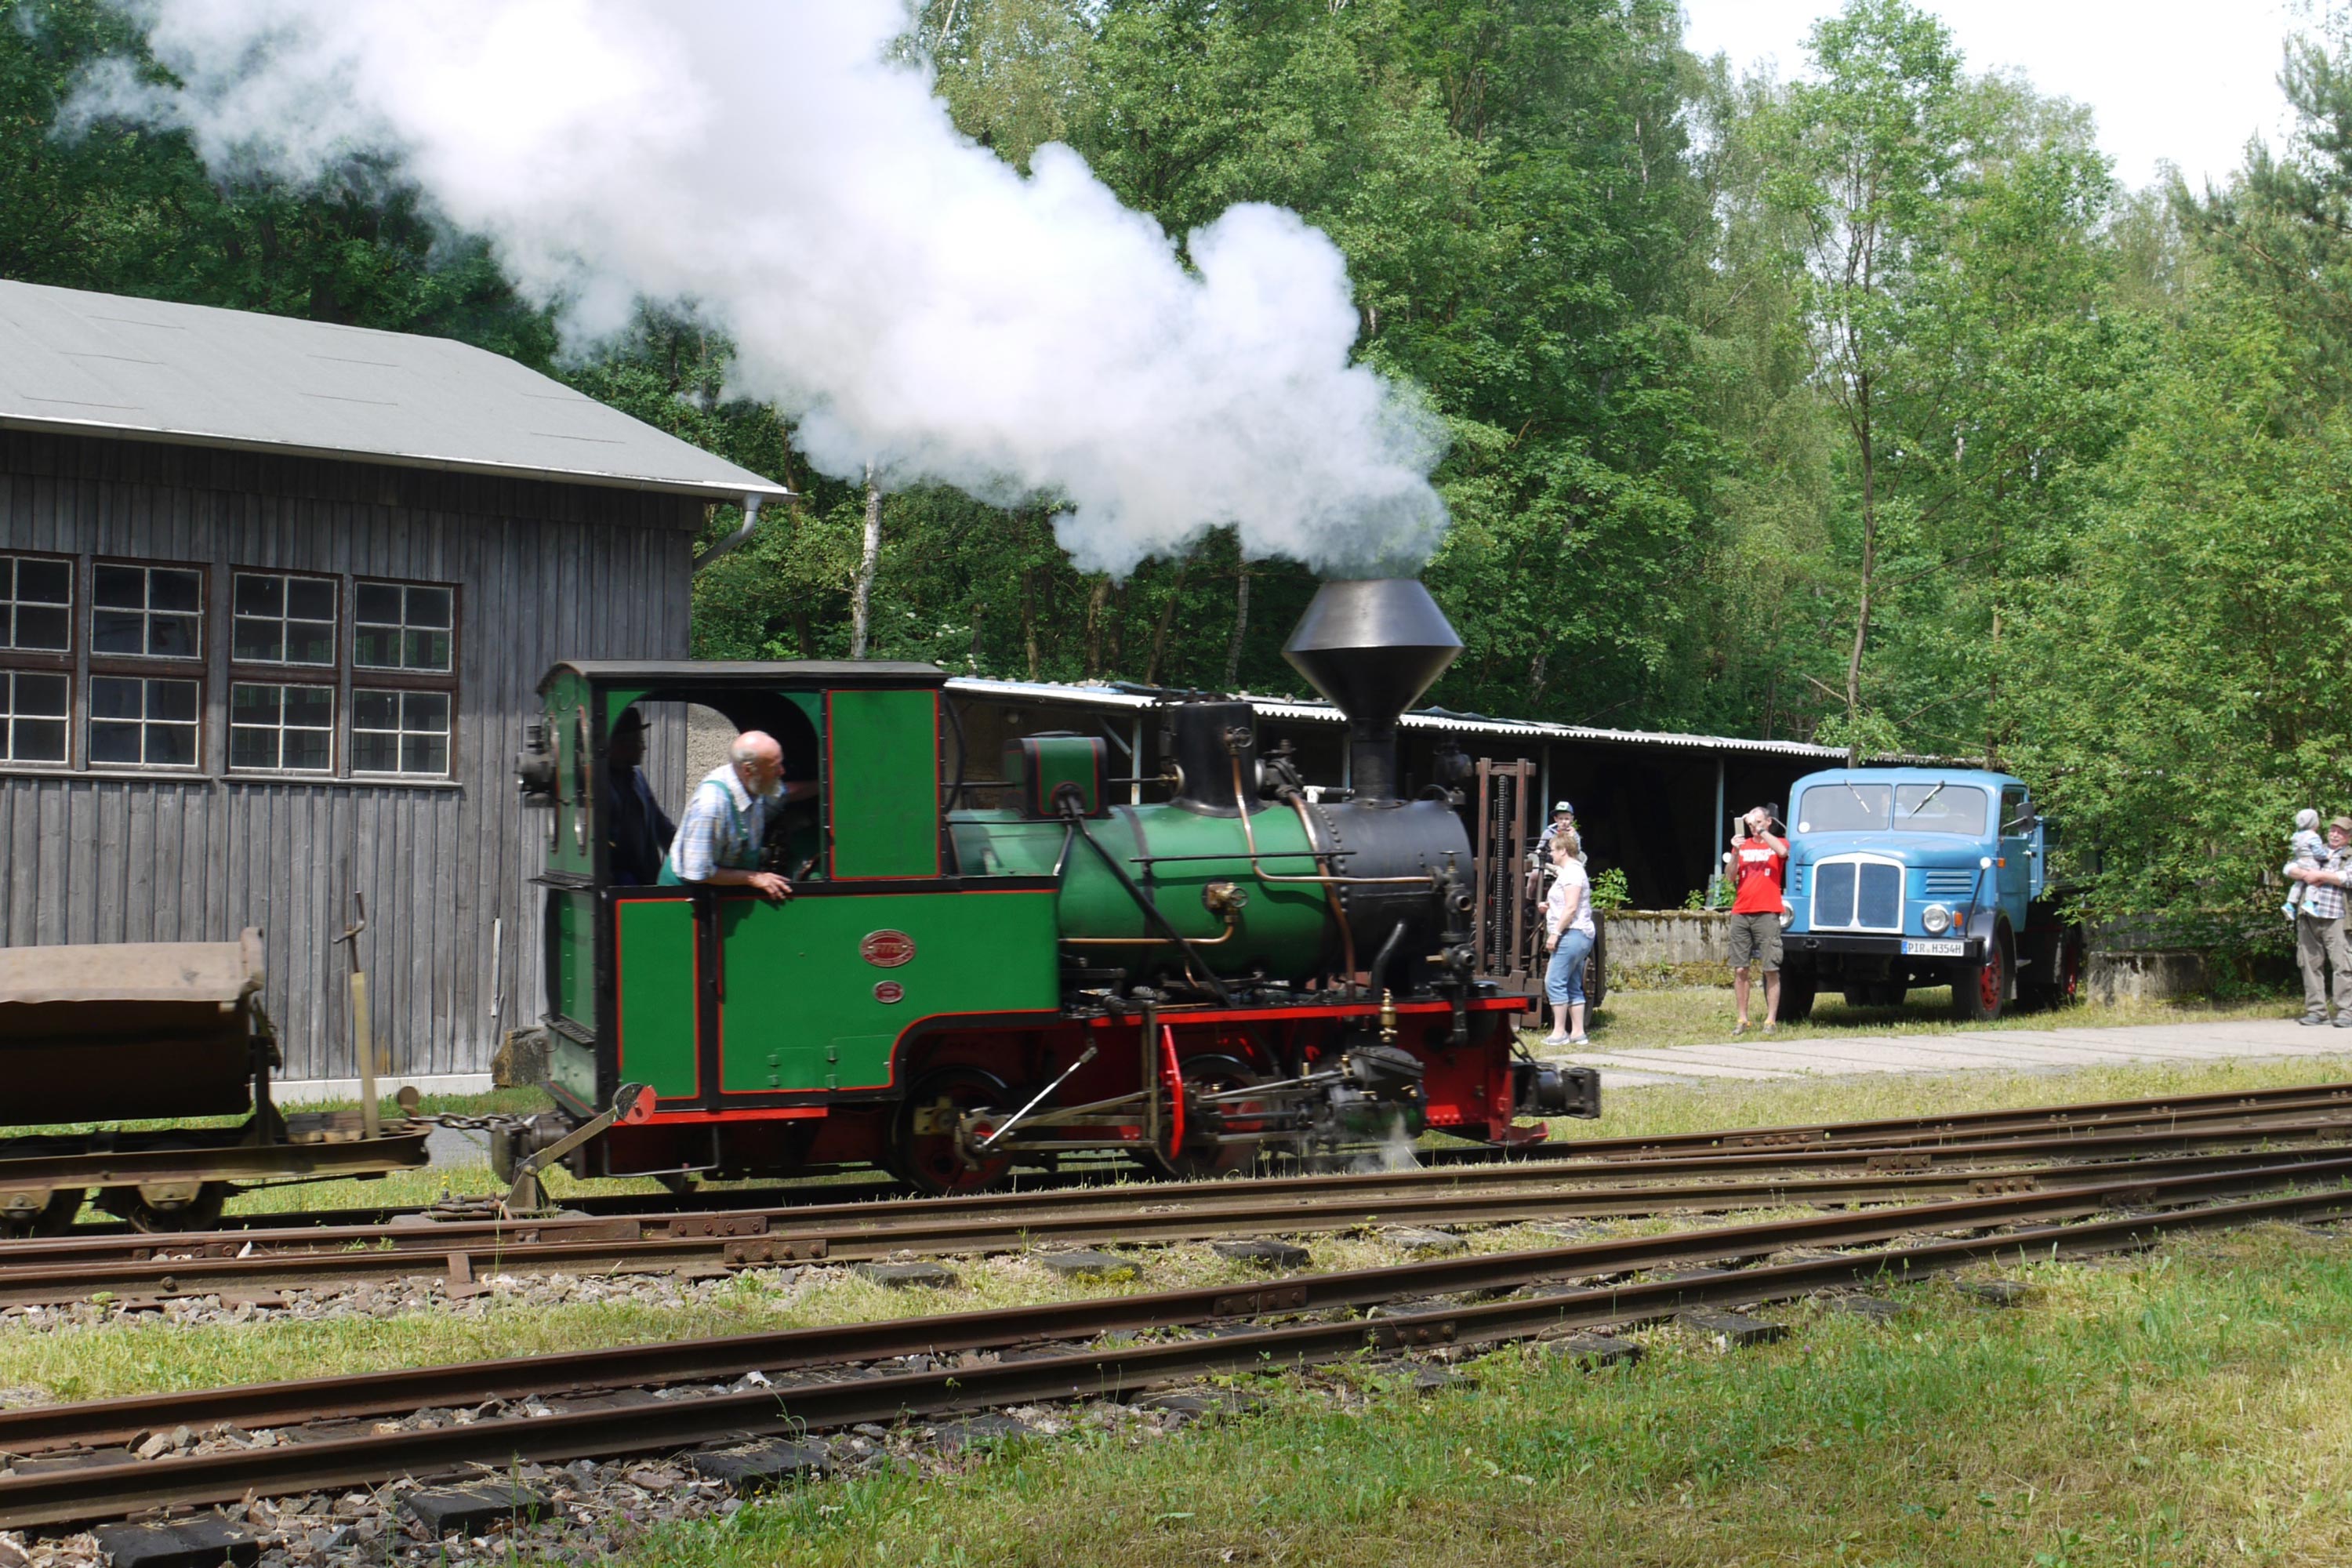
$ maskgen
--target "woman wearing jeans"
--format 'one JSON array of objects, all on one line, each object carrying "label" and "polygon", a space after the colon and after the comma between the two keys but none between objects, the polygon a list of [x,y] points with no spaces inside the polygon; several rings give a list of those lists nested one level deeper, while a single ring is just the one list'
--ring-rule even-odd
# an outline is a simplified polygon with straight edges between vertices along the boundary
[{"label": "woman wearing jeans", "polygon": [[1547,973],[1547,993],[1553,1008],[1553,1028],[1543,1043],[1550,1046],[1588,1044],[1584,1027],[1585,997],[1583,988],[1584,969],[1597,936],[1592,917],[1589,875],[1577,857],[1581,844],[1573,828],[1554,836],[1549,847],[1554,879],[1546,899],[1547,941],[1550,957]]}]

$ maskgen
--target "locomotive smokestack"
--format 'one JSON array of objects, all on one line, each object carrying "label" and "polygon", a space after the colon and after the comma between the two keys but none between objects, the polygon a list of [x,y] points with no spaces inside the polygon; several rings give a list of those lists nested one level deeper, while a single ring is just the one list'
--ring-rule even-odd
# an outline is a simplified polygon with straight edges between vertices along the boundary
[{"label": "locomotive smokestack", "polygon": [[1284,647],[1285,658],[1349,718],[1351,782],[1358,801],[1391,801],[1397,798],[1396,719],[1441,676],[1462,649],[1460,640],[1423,584],[1414,578],[1326,581]]}]

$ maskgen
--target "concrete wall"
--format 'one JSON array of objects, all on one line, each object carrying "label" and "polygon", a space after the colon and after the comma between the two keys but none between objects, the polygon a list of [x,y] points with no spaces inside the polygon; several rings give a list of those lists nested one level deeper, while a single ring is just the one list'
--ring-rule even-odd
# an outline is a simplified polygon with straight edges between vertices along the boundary
[{"label": "concrete wall", "polygon": [[2102,1003],[2163,1000],[2204,994],[2210,982],[2203,953],[2178,951],[2095,952],[2088,955],[2082,993],[2086,1000]]},{"label": "concrete wall", "polygon": [[[1727,983],[1727,938],[1729,916],[1724,912],[1621,910],[1609,914],[1609,984],[1632,989]],[[2113,951],[2090,953],[2083,987],[2084,999],[2095,1002],[2158,1001],[2204,994],[2210,983],[2204,956],[2183,951]]]},{"label": "concrete wall", "polygon": [[1637,989],[1675,985],[1727,984],[1729,975],[1727,955],[1728,915],[1721,911],[1619,910],[1607,914],[1609,985]]}]

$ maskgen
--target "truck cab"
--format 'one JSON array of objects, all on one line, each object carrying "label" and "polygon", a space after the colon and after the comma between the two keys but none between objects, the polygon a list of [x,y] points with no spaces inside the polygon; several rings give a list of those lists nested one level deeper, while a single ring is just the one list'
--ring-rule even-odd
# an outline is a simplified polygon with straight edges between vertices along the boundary
[{"label": "truck cab", "polygon": [[1802,1020],[1823,987],[1841,991],[1849,1005],[1897,1005],[1912,988],[1950,985],[1955,1016],[1987,1021],[2013,1005],[2050,1007],[2073,998],[2081,968],[2081,932],[2063,923],[2048,883],[2056,828],[2039,815],[2025,782],[2007,773],[1971,769],[1870,767],[1823,771],[1799,779],[1786,816],[1790,831],[1780,1017]]}]

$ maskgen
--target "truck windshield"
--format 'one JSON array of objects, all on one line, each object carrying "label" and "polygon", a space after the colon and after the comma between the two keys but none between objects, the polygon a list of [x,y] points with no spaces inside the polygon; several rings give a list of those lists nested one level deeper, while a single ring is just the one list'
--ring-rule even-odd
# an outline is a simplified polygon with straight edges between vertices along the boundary
[{"label": "truck windshield", "polygon": [[1903,784],[1896,786],[1895,795],[1895,826],[1899,830],[1948,833],[1982,837],[1987,818],[1987,795],[1981,788],[1958,784]]},{"label": "truck windshield", "polygon": [[1899,831],[1947,833],[1981,837],[1986,824],[1987,796],[1980,787],[1953,784],[1849,784],[1843,782],[1813,785],[1802,795],[1796,811],[1799,832]]}]

